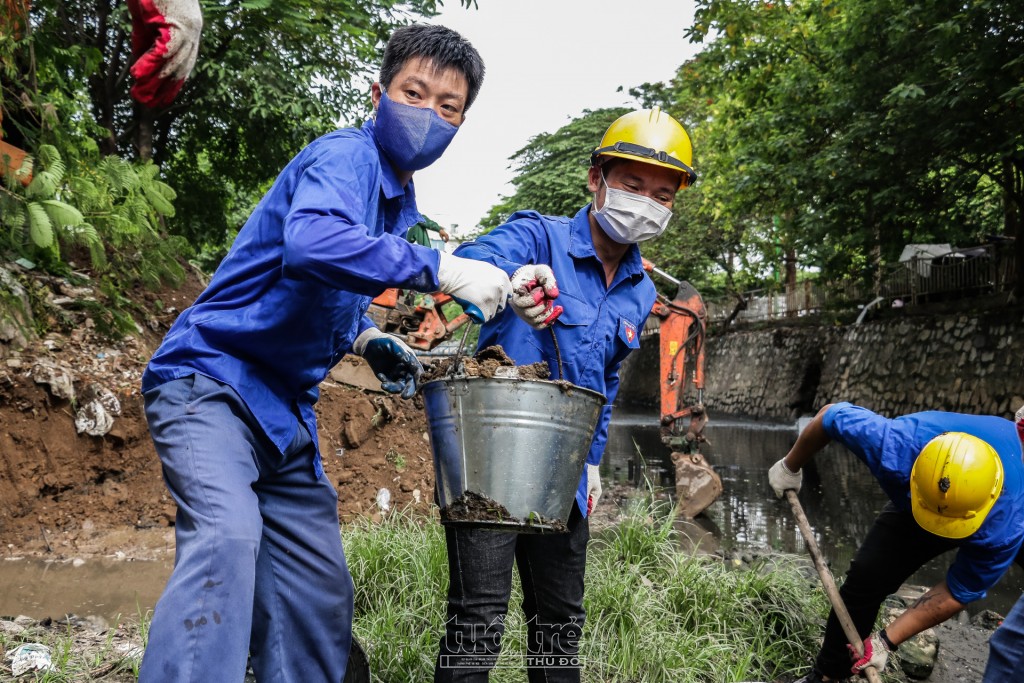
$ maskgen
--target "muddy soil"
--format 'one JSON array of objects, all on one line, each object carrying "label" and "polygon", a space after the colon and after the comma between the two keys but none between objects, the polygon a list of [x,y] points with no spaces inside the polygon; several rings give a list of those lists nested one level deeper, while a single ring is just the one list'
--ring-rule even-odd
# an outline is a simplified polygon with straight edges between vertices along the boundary
[{"label": "muddy soil", "polygon": [[472,357],[457,357],[441,359],[426,369],[423,378],[423,382],[455,376],[492,378],[497,377],[507,377],[526,380],[547,380],[550,376],[550,370],[546,362],[517,366],[500,346],[491,346],[480,351]]},{"label": "muddy soil", "polygon": [[[174,502],[167,494],[144,417],[139,382],[146,362],[174,318],[202,291],[202,284],[194,274],[181,288],[154,293],[139,293],[150,300],[144,310],[163,312],[142,322],[143,333],[118,342],[106,341],[85,323],[66,335],[52,335],[18,350],[0,344],[0,557],[40,555],[57,558],[95,554],[150,558],[173,549]],[[428,510],[432,499],[433,468],[420,398],[407,401],[327,381],[321,385],[318,431],[325,471],[338,492],[341,519],[379,515],[378,492],[387,488],[391,508],[409,506]],[[77,432],[75,420],[89,386],[103,386],[119,399],[120,411],[109,432],[100,437]],[[37,383],[39,362],[65,371],[68,382]],[[75,398],[66,396],[68,383],[73,387]]]},{"label": "muddy soil", "polygon": [[439,511],[442,521],[463,522],[488,521],[516,524],[521,524],[521,520],[514,516],[501,504],[476,492],[467,491]]}]

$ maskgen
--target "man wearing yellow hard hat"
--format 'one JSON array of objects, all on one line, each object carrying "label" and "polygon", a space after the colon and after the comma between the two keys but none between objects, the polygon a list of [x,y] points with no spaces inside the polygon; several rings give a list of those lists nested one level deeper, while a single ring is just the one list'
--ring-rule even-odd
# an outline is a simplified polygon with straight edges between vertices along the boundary
[{"label": "man wearing yellow hard hat", "polygon": [[602,393],[607,400],[594,433],[565,533],[520,534],[472,528],[445,526],[450,578],[446,632],[440,644],[434,681],[486,681],[497,660],[515,565],[522,581],[527,626],[527,680],[576,683],[580,680],[579,641],[586,616],[583,607],[584,573],[589,535],[588,515],[602,494],[598,468],[605,446],[612,405],[619,385],[618,366],[639,343],[639,335],[657,295],[653,284],[644,271],[638,244],[662,234],[669,222],[676,193],[693,182],[691,140],[681,124],[656,108],[628,113],[611,124],[599,144],[591,150],[587,186],[594,199],[571,217],[545,216],[531,210],[514,213],[503,226],[458,248],[455,255],[489,262],[509,274],[514,291],[509,308],[481,328],[479,348],[499,344],[518,366],[546,361],[553,377],[559,376],[554,335],[561,353],[563,380]]},{"label": "man wearing yellow hard hat", "polygon": [[[953,616],[971,602],[985,597],[1014,561],[1024,567],[1024,468],[1021,446],[1014,423],[1003,418],[934,411],[921,412],[890,419],[849,403],[827,404],[800,435],[791,450],[769,470],[769,482],[779,498],[787,489],[800,490],[803,466],[833,439],[857,455],[868,467],[890,499],[853,558],[840,594],[864,643],[864,656],[851,655],[842,629],[834,611],[829,616],[822,645],[813,670],[796,683],[841,680],[871,665],[881,672],[890,653],[910,637]],[[958,551],[943,580],[879,632],[871,633],[882,602],[927,561],[954,548]]]}]

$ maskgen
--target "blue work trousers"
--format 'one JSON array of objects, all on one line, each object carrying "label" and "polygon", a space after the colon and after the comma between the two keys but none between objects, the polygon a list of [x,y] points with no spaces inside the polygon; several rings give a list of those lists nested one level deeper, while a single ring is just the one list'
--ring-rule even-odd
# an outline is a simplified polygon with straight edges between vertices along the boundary
[{"label": "blue work trousers", "polygon": [[579,643],[585,619],[583,604],[586,551],[589,538],[589,525],[574,503],[567,534],[519,534],[488,530],[449,526],[445,528],[449,568],[448,610],[445,635],[440,644],[434,679],[435,683],[485,683],[498,659],[511,590],[514,563],[518,567],[523,587],[523,609],[527,624],[527,677],[530,683],[576,683],[580,681]]},{"label": "blue work trousers", "polygon": [[982,683],[1005,683],[1013,681],[1024,681],[1024,595],[1016,603],[1001,625],[996,630],[990,638],[990,652]]},{"label": "blue work trousers", "polygon": [[177,503],[175,567],[155,610],[139,677],[141,683],[202,682],[232,683],[244,681],[248,655],[259,683],[339,683],[343,679],[350,647],[354,591],[341,544],[336,493],[325,476],[317,479],[314,469],[316,450],[304,425],[283,455],[264,435],[252,414],[232,388],[197,373],[153,388],[145,394],[146,414],[168,489]]}]

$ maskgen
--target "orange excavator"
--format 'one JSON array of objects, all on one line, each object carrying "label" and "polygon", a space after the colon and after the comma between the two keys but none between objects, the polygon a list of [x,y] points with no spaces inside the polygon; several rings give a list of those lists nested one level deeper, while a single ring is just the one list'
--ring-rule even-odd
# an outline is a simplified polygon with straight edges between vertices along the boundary
[{"label": "orange excavator", "polygon": [[[707,314],[703,299],[693,286],[662,271],[645,259],[643,268],[654,277],[676,286],[677,290],[673,299],[659,293],[651,311],[651,318],[658,320],[660,425],[661,439],[672,451],[671,457],[675,467],[679,514],[689,517],[696,516],[715,500],[722,491],[721,480],[699,450],[706,441],[703,431],[708,420],[704,404],[704,348]],[[367,314],[381,330],[400,336],[411,347],[419,351],[430,351],[446,340],[470,318],[460,311],[449,318],[444,305],[453,300],[447,294],[416,295],[397,289],[389,289],[373,300]],[[358,358],[348,357],[341,366],[331,373],[335,379],[370,389],[379,389],[379,382],[370,373],[360,378]]]},{"label": "orange excavator", "polygon": [[719,497],[723,489],[721,479],[701,453],[701,447],[706,441],[704,429],[708,419],[704,403],[704,388],[705,342],[707,313],[702,297],[693,286],[662,271],[645,259],[644,267],[650,274],[676,286],[675,296],[671,299],[659,293],[650,315],[659,320],[659,380],[661,439],[671,450],[671,459],[675,467],[676,509],[681,516],[692,518],[704,510]]}]

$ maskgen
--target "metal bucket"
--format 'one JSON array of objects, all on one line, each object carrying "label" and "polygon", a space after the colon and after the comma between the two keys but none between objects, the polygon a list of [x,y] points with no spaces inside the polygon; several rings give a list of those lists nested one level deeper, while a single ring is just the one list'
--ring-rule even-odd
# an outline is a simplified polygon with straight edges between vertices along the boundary
[{"label": "metal bucket", "polygon": [[490,528],[519,532],[564,532],[605,398],[600,393],[564,382],[493,377],[456,377],[426,382],[422,388],[429,431],[442,523],[447,525]]}]

